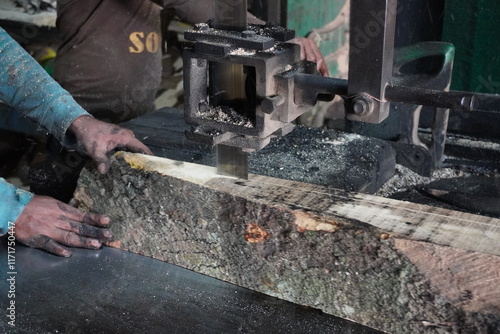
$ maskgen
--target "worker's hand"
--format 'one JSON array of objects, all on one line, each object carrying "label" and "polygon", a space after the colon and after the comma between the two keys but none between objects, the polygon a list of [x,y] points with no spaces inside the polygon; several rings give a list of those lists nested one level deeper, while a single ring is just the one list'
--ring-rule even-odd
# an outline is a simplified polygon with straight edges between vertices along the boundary
[{"label": "worker's hand", "polygon": [[71,253],[66,246],[84,248],[97,249],[101,247],[103,242],[111,239],[113,233],[107,227],[111,220],[105,216],[89,212],[85,213],[75,208],[49,197],[35,195],[15,222],[15,235],[16,239],[30,247],[43,249],[56,255],[68,257]]},{"label": "worker's hand", "polygon": [[115,149],[126,150],[131,152],[152,155],[152,152],[145,145],[135,138],[134,133],[130,130],[122,128],[116,125],[103,122],[96,119],[90,116],[81,116],[70,125],[69,129],[76,137],[78,143],[93,160],[97,163],[98,171],[102,174],[106,173],[110,167],[110,160],[108,154]]},{"label": "worker's hand", "polygon": [[306,60],[311,61],[316,63],[318,71],[324,76],[329,76],[329,72],[325,61],[319,49],[313,40],[309,38],[300,37],[296,37],[289,41],[296,44],[300,45],[300,56],[301,60]]}]

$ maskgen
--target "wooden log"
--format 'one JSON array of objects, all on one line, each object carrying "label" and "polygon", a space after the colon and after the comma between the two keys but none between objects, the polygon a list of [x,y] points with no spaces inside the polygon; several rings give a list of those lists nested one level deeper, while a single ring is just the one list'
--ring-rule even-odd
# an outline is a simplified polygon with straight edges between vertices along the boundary
[{"label": "wooden log", "polygon": [[371,327],[393,333],[498,333],[500,321],[500,220],[491,218],[313,185],[254,175],[246,181],[215,175],[215,168],[171,160],[125,153],[115,155],[110,173],[103,177],[90,167],[82,173],[74,198],[81,207],[110,215],[114,222],[112,229],[115,235],[113,246],[149,256],[286,300],[320,309],[327,313],[346,318]]}]

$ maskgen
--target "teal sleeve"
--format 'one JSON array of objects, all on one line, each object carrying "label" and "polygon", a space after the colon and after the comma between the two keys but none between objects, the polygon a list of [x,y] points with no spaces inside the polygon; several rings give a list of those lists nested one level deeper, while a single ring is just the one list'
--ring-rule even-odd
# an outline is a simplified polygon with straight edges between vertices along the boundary
[{"label": "teal sleeve", "polygon": [[26,205],[30,202],[34,195],[31,193],[18,188],[8,183],[2,178],[0,178],[0,198],[1,202],[0,209],[0,235],[3,235],[7,233],[9,227],[9,223],[14,223],[24,209]]},{"label": "teal sleeve", "polygon": [[70,124],[77,118],[84,115],[90,115],[78,105],[71,95],[49,76],[46,72],[28,53],[0,27],[0,98],[3,102],[12,107],[23,116],[37,123],[63,143],[67,142],[66,132]]}]

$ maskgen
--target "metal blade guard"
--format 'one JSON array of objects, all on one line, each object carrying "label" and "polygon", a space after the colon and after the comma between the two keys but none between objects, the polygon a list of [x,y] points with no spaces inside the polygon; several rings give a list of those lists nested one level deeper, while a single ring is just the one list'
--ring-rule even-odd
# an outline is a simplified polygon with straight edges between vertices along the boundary
[{"label": "metal blade guard", "polygon": [[[187,138],[212,145],[222,144],[242,148],[245,152],[261,149],[269,143],[271,137],[285,135],[293,129],[291,122],[316,103],[319,94],[328,93],[325,87],[309,87],[304,90],[303,75],[319,77],[314,63],[300,60],[300,49],[298,45],[285,42],[295,37],[295,32],[273,24],[259,25],[248,25],[247,30],[241,32],[213,29],[208,24],[200,23],[192,29],[185,32],[185,38],[195,43],[184,50],[184,71],[185,117],[186,122],[194,126],[191,130],[186,132]],[[225,92],[217,89],[217,83],[209,77],[220,63],[235,65],[230,67],[234,71],[241,71],[240,79],[233,73],[229,76],[232,80],[245,80],[228,86],[243,87],[240,98],[234,99],[234,91],[231,95],[233,100],[224,100]],[[326,100],[334,98],[331,92]]]}]

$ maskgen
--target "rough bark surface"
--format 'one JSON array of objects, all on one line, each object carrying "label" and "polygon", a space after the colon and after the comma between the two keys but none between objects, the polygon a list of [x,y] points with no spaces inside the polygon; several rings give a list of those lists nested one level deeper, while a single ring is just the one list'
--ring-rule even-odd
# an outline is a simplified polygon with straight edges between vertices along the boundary
[{"label": "rough bark surface", "polygon": [[[353,320],[362,324],[392,333],[497,333],[500,326],[500,256],[471,251],[464,238],[445,238],[453,233],[453,211],[410,204],[393,200],[381,199],[380,215],[387,218],[388,224],[378,227],[379,218],[370,208],[378,205],[376,196],[353,194],[323,187],[253,175],[246,181],[217,176],[210,167],[130,154],[119,154],[114,157],[110,173],[104,177],[91,169],[83,170],[75,197],[81,207],[110,215],[114,221],[113,230],[115,237],[113,246],[149,256],[286,300],[320,309],[327,313]],[[458,213],[458,228],[464,228],[475,239],[483,225],[488,225],[483,235],[489,246],[482,246],[483,252],[496,253],[499,249],[489,240],[497,237],[498,220]],[[411,227],[405,230],[395,223],[403,215],[412,211],[421,212],[398,224]],[[438,217],[428,234],[420,235],[427,223],[418,221],[429,220],[431,224],[434,217]],[[355,210],[367,210],[366,214],[359,212],[354,217],[345,207]],[[439,233],[435,226],[445,228],[448,233]],[[435,243],[409,239],[431,240]],[[435,212],[425,213],[426,208]],[[461,220],[468,222],[466,227]]]}]

